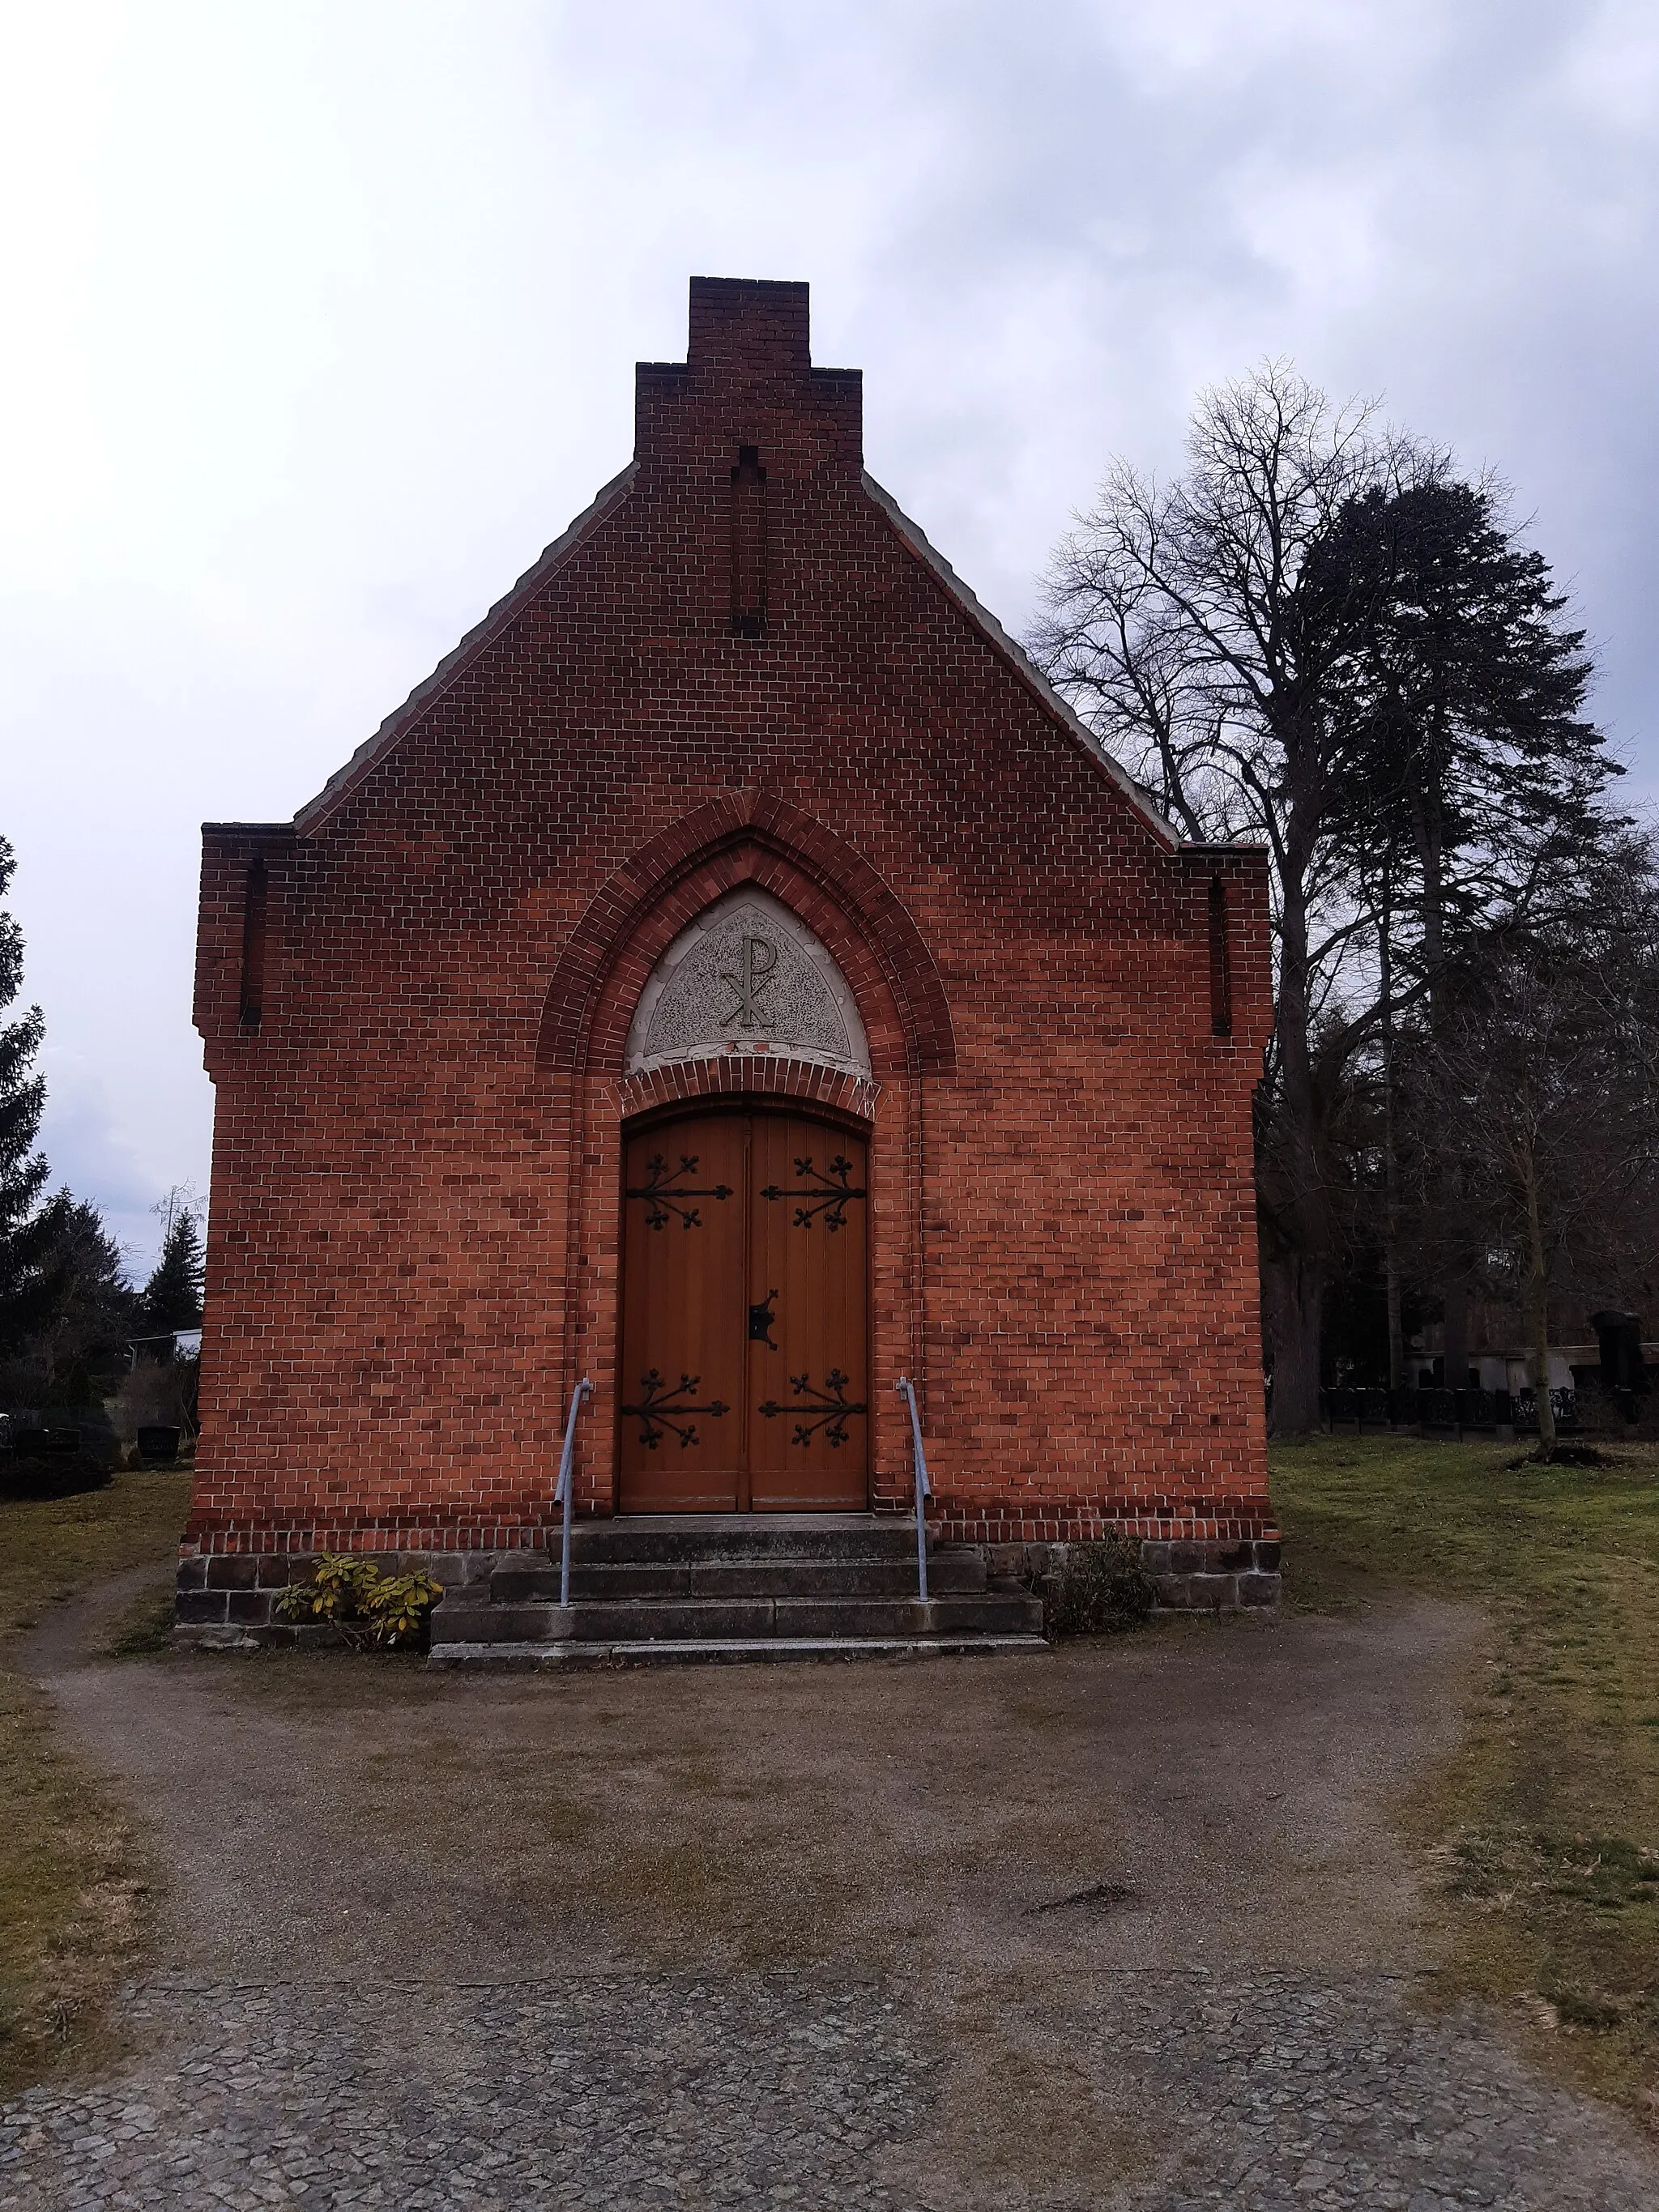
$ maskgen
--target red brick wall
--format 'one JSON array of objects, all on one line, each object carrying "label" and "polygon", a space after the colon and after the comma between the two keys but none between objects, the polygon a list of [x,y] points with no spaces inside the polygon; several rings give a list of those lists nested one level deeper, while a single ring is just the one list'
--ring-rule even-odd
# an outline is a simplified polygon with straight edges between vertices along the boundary
[{"label": "red brick wall", "polygon": [[[1062,1536],[1115,1519],[1149,1534],[1249,1536],[1267,1529],[1249,1103],[1269,1015],[1266,878],[1261,854],[1174,848],[864,485],[858,375],[809,366],[805,287],[697,283],[688,364],[641,367],[635,465],[292,826],[211,825],[205,833],[197,1012],[217,1092],[201,1442],[191,1539],[213,1549],[465,1548],[534,1541],[549,1518],[562,1404],[580,1372],[599,1386],[581,1435],[580,1497],[588,1510],[611,1504],[619,1146],[624,1116],[692,1086],[688,1071],[624,1079],[622,1047],[640,985],[682,922],[736,882],[757,881],[796,909],[840,960],[870,1036],[872,1082],[770,1063],[768,1080],[871,1119],[877,1497],[908,1498],[908,1434],[895,1376],[919,1378],[941,1522],[977,1539]],[[745,595],[764,544],[764,635],[733,634],[733,474],[741,446],[756,447],[766,478],[761,538],[745,472]],[[259,1021],[244,1018],[245,903],[252,860],[267,871]],[[1225,882],[1233,1030],[1212,1035],[1211,881]]]}]

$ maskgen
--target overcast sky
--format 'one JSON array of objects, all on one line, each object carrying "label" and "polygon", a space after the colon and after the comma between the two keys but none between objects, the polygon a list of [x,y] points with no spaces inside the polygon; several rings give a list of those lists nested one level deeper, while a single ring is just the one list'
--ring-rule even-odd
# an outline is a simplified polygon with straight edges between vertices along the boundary
[{"label": "overcast sky", "polygon": [[1280,353],[1337,394],[1382,393],[1395,419],[1507,476],[1600,646],[1601,718],[1645,786],[1659,766],[1659,683],[1650,644],[1659,562],[1651,510],[1659,415],[1659,9],[1639,0],[1018,0],[1018,4],[714,0],[255,0],[13,1],[0,9],[0,267],[9,333],[0,350],[0,827],[15,843],[28,981],[48,1017],[46,1146],[56,1176],[101,1205],[142,1270],[157,1240],[149,1207],[172,1183],[206,1184],[212,1100],[188,1017],[200,821],[289,818],[629,455],[633,361],[683,358],[690,273],[810,279],[817,361],[866,370],[868,464],[1010,627],[1024,627],[1049,548],[1114,452],[1168,470],[1197,387]]}]

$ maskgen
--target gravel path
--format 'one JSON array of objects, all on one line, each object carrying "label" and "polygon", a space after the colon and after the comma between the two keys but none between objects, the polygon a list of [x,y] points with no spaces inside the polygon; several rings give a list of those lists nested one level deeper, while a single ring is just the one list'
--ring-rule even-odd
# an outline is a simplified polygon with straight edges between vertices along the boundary
[{"label": "gravel path", "polygon": [[[129,1993],[128,2016],[161,2045],[105,2086],[74,2095],[37,2090],[0,2113],[0,2206],[6,2212],[206,2212],[287,2205],[326,2212],[532,2212],[540,2208],[791,2208],[791,2212],[949,2212],[951,2194],[890,2185],[884,2154],[951,2124],[949,2069],[901,2007],[870,1988],[837,1991],[777,1975],[712,1981],[617,1976],[447,1990],[235,1987],[156,1976]],[[1135,1978],[1102,1994],[1070,2024],[1097,2097],[1135,2122],[1156,2168],[1097,2172],[1084,2190],[1017,2201],[1164,2212],[1314,2212],[1480,2206],[1512,2212],[1653,2212],[1659,2174],[1647,2148],[1615,2115],[1541,2084],[1469,2019],[1435,2024],[1409,2012],[1395,1983],[1370,1975],[1344,1986],[1273,1972],[1246,1984],[1188,1970],[1148,1989]]]}]

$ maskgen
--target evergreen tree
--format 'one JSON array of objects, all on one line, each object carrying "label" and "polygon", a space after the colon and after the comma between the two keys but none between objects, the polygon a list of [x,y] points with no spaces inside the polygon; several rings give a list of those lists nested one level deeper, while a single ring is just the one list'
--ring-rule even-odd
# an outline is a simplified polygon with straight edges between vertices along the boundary
[{"label": "evergreen tree", "polygon": [[194,1212],[174,1200],[168,1203],[169,1219],[158,1261],[142,1292],[143,1333],[152,1335],[198,1328],[202,1324],[204,1261],[201,1231]]},{"label": "evergreen tree", "polygon": [[1594,672],[1582,630],[1561,621],[1565,605],[1542,555],[1519,544],[1490,486],[1437,479],[1349,501],[1314,554],[1312,566],[1329,575],[1327,591],[1366,608],[1364,626],[1337,674],[1347,767],[1332,825],[1355,850],[1368,877],[1389,872],[1389,929],[1400,977],[1439,988],[1459,927],[1483,928],[1496,916],[1535,921],[1584,882],[1585,860],[1606,842],[1605,787],[1622,771],[1583,708]]},{"label": "evergreen tree", "polygon": [[[44,1078],[30,1072],[44,1032],[44,1018],[38,1006],[0,1026],[0,1360],[15,1355],[27,1337],[48,1321],[62,1293],[61,1276],[53,1262],[71,1203],[66,1193],[41,1203],[49,1173],[46,1159],[35,1148],[45,1099]],[[23,943],[15,918],[0,910],[0,1014],[15,1000],[21,982]],[[15,858],[9,842],[0,836],[0,897],[3,897],[15,872]]]},{"label": "evergreen tree", "polygon": [[[1343,661],[1336,684],[1349,767],[1336,799],[1333,826],[1355,857],[1354,897],[1374,915],[1381,1028],[1377,1054],[1383,1121],[1382,1244],[1386,1281],[1389,1380],[1403,1380],[1401,1240],[1394,1060],[1398,1024],[1441,1027],[1465,957],[1483,957],[1492,931],[1550,929],[1580,908],[1621,826],[1606,811],[1607,784],[1621,771],[1583,708],[1594,668],[1541,554],[1518,543],[1491,486],[1436,479],[1349,501],[1311,559],[1349,602],[1366,607],[1364,627]],[[1459,1388],[1467,1365],[1465,1305],[1483,1248],[1480,1237],[1463,1253],[1447,1247],[1429,1291],[1443,1312],[1446,1378]],[[1442,1188],[1418,1195],[1448,1222],[1465,1216],[1455,1187],[1462,1164],[1449,1155]]]},{"label": "evergreen tree", "polygon": [[0,1402],[29,1406],[92,1404],[115,1391],[128,1365],[127,1345],[140,1328],[140,1299],[126,1279],[121,1251],[94,1207],[64,1194],[61,1229],[45,1264],[58,1289],[51,1315],[0,1367]]}]

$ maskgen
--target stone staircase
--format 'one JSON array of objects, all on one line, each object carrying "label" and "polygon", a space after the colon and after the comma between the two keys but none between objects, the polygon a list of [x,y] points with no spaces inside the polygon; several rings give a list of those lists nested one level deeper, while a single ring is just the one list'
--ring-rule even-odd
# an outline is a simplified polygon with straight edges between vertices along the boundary
[{"label": "stone staircase", "polygon": [[431,1664],[485,1663],[542,1666],[1042,1650],[1042,1603],[1026,1594],[988,1590],[984,1558],[970,1547],[930,1547],[927,1603],[918,1601],[915,1524],[908,1519],[866,1514],[649,1515],[579,1522],[572,1530],[571,1605],[559,1607],[559,1563],[544,1553],[477,1554],[473,1578],[450,1584],[431,1618]]}]

